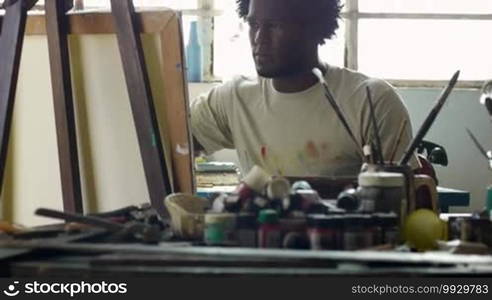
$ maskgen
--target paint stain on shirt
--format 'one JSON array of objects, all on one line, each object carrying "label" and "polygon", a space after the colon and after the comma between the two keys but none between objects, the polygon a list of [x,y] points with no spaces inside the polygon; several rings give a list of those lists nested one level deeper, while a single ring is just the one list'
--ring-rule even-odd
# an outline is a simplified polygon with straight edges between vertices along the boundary
[{"label": "paint stain on shirt", "polygon": [[307,154],[308,157],[313,158],[319,158],[320,154],[318,149],[313,141],[308,141],[308,143],[306,145],[305,150]]},{"label": "paint stain on shirt", "polygon": [[265,161],[267,154],[267,150],[266,146],[263,145],[263,147],[262,145],[260,151],[262,159],[264,159]]}]

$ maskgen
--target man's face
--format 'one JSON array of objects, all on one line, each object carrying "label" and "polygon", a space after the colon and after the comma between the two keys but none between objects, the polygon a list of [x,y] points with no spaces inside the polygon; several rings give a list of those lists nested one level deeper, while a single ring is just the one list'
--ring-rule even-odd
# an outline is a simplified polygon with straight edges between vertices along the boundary
[{"label": "man's face", "polygon": [[310,65],[316,52],[313,53],[313,46],[316,50],[317,42],[313,32],[309,30],[308,22],[311,8],[307,7],[306,1],[298,0],[251,0],[247,18],[250,28],[249,35],[253,56],[258,74],[264,77],[270,78],[291,76],[310,69]]}]

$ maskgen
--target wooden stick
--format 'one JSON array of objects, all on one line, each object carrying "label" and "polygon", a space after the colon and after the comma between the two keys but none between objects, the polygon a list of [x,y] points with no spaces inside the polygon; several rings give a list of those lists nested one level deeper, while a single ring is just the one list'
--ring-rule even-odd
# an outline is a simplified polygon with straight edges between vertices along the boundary
[{"label": "wooden stick", "polygon": [[467,128],[466,129],[467,133],[474,143],[476,147],[483,156],[488,160],[489,160],[489,155],[488,157],[487,152],[484,148],[480,143],[473,133]]},{"label": "wooden stick", "polygon": [[399,130],[398,134],[397,139],[393,147],[390,158],[390,162],[393,162],[395,158],[396,154],[397,151],[402,139],[402,137],[408,123],[408,120],[405,119],[402,123]]},{"label": "wooden stick", "polygon": [[80,214],[64,212],[59,211],[51,209],[43,208],[39,208],[35,211],[35,215],[65,220],[67,222],[75,222],[88,225],[100,227],[110,231],[118,231],[123,229],[124,225],[117,223],[109,221],[103,218],[91,216],[87,216]]},{"label": "wooden stick", "polygon": [[457,71],[439,97],[434,106],[427,117],[422,125],[411,143],[408,147],[399,163],[400,165],[404,165],[408,163],[414,152],[423,139],[435,120],[437,116],[455,85],[459,77],[460,71]]},{"label": "wooden stick", "polygon": [[25,28],[27,15],[27,11],[29,8],[25,2],[19,0],[12,4],[7,6],[4,18],[2,24],[0,40],[0,144],[0,194],[2,189],[6,163],[10,133],[18,76]]},{"label": "wooden stick", "polygon": [[146,68],[140,35],[135,18],[135,10],[131,0],[111,0],[111,5],[116,27],[118,43],[133,114],[135,124],[149,193],[152,206],[163,216],[168,216],[163,199],[172,191],[158,125],[148,75]]},{"label": "wooden stick", "polygon": [[379,133],[379,128],[377,124],[377,120],[375,114],[374,107],[370,90],[369,86],[366,87],[367,95],[367,99],[369,104],[370,114],[370,118],[373,126],[374,138],[376,146],[376,150],[375,152],[377,157],[374,159],[377,161],[381,164],[384,164],[384,159],[381,140]]},{"label": "wooden stick", "polygon": [[46,22],[46,27],[49,50],[50,64],[57,137],[63,202],[64,211],[82,213],[83,209],[77,144],[76,129],[73,98],[71,81],[70,62],[68,43],[68,25],[66,13],[71,7],[68,3],[73,1],[45,0]]},{"label": "wooden stick", "polygon": [[322,85],[324,89],[325,95],[336,114],[352,140],[355,143],[357,151],[360,153],[362,158],[366,157],[365,156],[350,127],[344,115],[330,91],[328,86],[323,76],[321,71],[317,68],[313,68],[312,72],[318,79]]}]

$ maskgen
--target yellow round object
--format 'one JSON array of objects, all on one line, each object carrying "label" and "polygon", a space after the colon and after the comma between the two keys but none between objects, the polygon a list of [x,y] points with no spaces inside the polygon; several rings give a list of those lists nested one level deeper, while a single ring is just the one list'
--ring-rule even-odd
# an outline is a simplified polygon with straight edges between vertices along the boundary
[{"label": "yellow round object", "polygon": [[404,229],[404,235],[406,240],[410,247],[414,248],[420,251],[432,250],[437,248],[437,241],[444,238],[443,233],[444,233],[443,224],[436,213],[431,210],[425,209],[420,209],[411,213],[406,219]]}]

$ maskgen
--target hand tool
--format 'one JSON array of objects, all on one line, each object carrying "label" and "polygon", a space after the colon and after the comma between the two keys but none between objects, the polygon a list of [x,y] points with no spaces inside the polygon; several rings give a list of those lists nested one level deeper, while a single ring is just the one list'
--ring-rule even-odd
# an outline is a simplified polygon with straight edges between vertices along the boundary
[{"label": "hand tool", "polygon": [[337,103],[335,99],[330,91],[328,86],[326,82],[320,69],[316,68],[312,68],[312,73],[317,77],[319,81],[322,85],[324,89],[325,95],[336,114],[342,123],[342,124],[353,141],[355,143],[357,151],[361,154],[361,157],[365,157],[363,151],[362,153],[361,147],[357,141],[343,113]]},{"label": "hand tool", "polygon": [[408,163],[413,154],[415,150],[421,142],[432,125],[448,97],[455,85],[459,77],[460,71],[457,71],[439,97],[434,106],[425,120],[411,143],[408,147],[399,163],[400,165],[404,165]]},{"label": "hand tool", "polygon": [[369,86],[366,87],[367,95],[367,99],[369,104],[370,116],[371,121],[373,126],[374,137],[376,148],[376,159],[379,164],[384,164],[384,159],[381,140],[379,132],[379,128],[377,122],[376,115],[375,117],[374,105],[372,99],[371,92]]},{"label": "hand tool", "polygon": [[99,217],[89,216],[73,213],[68,213],[44,208],[40,208],[35,211],[36,216],[37,215],[59,219],[71,222],[76,222],[103,228],[113,233],[121,239],[126,240],[130,238],[142,241],[146,243],[158,243],[161,238],[159,227],[137,222],[129,222],[125,225],[109,221]]},{"label": "hand tool", "polygon": [[491,151],[487,152],[474,135],[467,127],[466,130],[468,134],[481,154],[488,160],[489,164],[489,168],[492,169],[492,153],[490,152]]},{"label": "hand tool", "polygon": [[391,163],[394,161],[396,153],[401,142],[403,134],[405,131],[406,127],[408,123],[408,120],[404,120],[402,123],[398,133],[397,139],[392,150],[389,162]]}]

